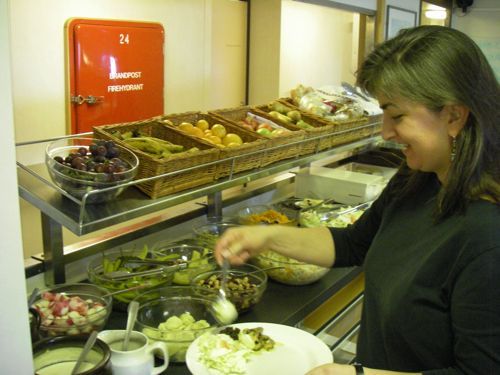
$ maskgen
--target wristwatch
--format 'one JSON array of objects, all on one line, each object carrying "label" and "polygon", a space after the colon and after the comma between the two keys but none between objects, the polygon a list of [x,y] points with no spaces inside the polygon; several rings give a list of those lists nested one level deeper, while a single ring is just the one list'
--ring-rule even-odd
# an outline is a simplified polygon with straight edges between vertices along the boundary
[{"label": "wristwatch", "polygon": [[364,370],[362,365],[357,363],[354,363],[353,365],[356,371],[356,375],[364,375]]}]

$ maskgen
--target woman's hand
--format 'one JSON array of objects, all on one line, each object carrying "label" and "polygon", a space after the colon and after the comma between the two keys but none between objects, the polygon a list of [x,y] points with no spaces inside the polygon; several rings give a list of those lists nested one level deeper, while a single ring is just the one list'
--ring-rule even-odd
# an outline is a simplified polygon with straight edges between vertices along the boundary
[{"label": "woman's hand", "polygon": [[273,235],[273,230],[276,231],[276,227],[274,229],[270,226],[262,226],[244,226],[228,229],[218,240],[215,247],[215,257],[219,265],[222,261],[222,257],[226,257],[230,262],[232,264],[239,265],[244,263],[251,257],[256,255],[265,249],[269,241],[269,237]]},{"label": "woman's hand", "polygon": [[[306,373],[306,375],[355,375],[356,373],[354,366],[350,365],[346,365],[331,363],[329,364],[322,365],[313,369]],[[400,372],[385,370],[380,370],[364,367],[364,374],[367,375],[422,375],[422,373],[418,373]]]},{"label": "woman's hand", "polygon": [[356,373],[354,366],[331,363],[329,364],[321,365],[309,371],[306,375],[355,375]]},{"label": "woman's hand", "polygon": [[220,265],[223,257],[227,257],[231,264],[238,265],[244,263],[250,258],[258,254],[263,251],[270,250],[277,252],[281,254],[301,261],[326,267],[330,267],[333,263],[335,257],[334,250],[334,243],[330,232],[326,227],[308,228],[300,228],[283,225],[256,225],[252,226],[245,226],[228,229],[220,238],[216,244],[215,249],[215,258]]}]

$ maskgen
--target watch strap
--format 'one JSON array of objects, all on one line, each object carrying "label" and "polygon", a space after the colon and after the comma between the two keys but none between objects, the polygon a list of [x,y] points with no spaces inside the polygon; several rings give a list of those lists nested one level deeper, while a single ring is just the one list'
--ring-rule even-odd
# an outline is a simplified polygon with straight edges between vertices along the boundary
[{"label": "watch strap", "polygon": [[364,375],[364,369],[362,365],[357,363],[354,363],[353,365],[356,371],[356,375]]}]

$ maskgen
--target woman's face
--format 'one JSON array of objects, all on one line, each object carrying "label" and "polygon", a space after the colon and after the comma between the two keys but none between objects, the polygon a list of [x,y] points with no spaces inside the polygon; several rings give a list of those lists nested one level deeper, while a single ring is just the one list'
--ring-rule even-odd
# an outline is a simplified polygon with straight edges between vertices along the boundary
[{"label": "woman's face", "polygon": [[378,96],[380,106],[383,110],[383,121],[382,136],[385,140],[389,140],[404,145],[403,151],[408,165],[411,169],[427,172],[435,172],[440,180],[444,181],[450,165],[450,138],[448,134],[448,118],[447,111],[434,112],[419,104],[401,99],[395,99]]}]

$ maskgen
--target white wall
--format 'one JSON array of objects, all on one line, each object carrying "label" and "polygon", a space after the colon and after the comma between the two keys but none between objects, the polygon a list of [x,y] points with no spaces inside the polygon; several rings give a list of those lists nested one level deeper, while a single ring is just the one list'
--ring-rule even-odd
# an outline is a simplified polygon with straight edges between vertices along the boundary
[{"label": "white wall", "polygon": [[0,217],[2,261],[0,263],[0,290],[3,300],[0,310],[0,373],[5,374],[33,374],[32,360],[27,305],[27,295],[25,287],[23,255],[21,237],[19,207],[17,203],[17,181],[15,165],[15,154],[14,129],[12,105],[11,74],[8,5],[8,0],[0,0],[0,83],[0,124],[2,124],[2,137],[0,137],[0,147],[2,154],[0,161],[0,174],[2,178],[2,193],[0,197],[0,203],[3,213]]},{"label": "white wall", "polygon": [[452,27],[459,30],[463,31],[476,41],[485,54],[493,68],[499,81],[500,79],[500,1],[496,0],[475,0],[473,5],[467,9],[466,13],[463,13],[462,9],[454,9],[452,20]]},{"label": "white wall", "polygon": [[212,2],[228,0],[85,0],[46,0],[42,1],[22,0],[10,1],[13,88],[14,104],[14,118],[16,126],[16,141],[34,140],[65,134],[66,128],[65,102],[66,104],[65,77],[64,23],[71,17],[117,19],[158,22],[164,26],[166,38],[165,47],[165,102],[164,107],[166,113],[205,109],[211,104],[208,96],[212,90],[213,81],[211,77],[212,56],[211,43],[211,25],[206,22],[211,17]]},{"label": "white wall", "polygon": [[314,87],[319,87],[329,84],[338,85],[343,81],[354,82],[354,74],[357,68],[357,58],[353,58],[353,54],[357,56],[357,44],[353,43],[353,31],[360,26],[354,20],[355,13],[332,8],[293,1],[285,0],[282,4],[281,33],[281,51],[279,71],[280,79],[279,96],[290,96],[290,90],[300,83]]},{"label": "white wall", "polygon": [[357,42],[353,43],[353,30],[358,27],[358,18],[355,13],[318,5],[289,0],[253,0],[251,5],[250,48],[250,83],[249,88],[250,104],[262,104],[276,98],[290,95],[290,90],[300,84],[317,87],[329,84],[338,84],[342,81],[353,82],[356,66]]}]

